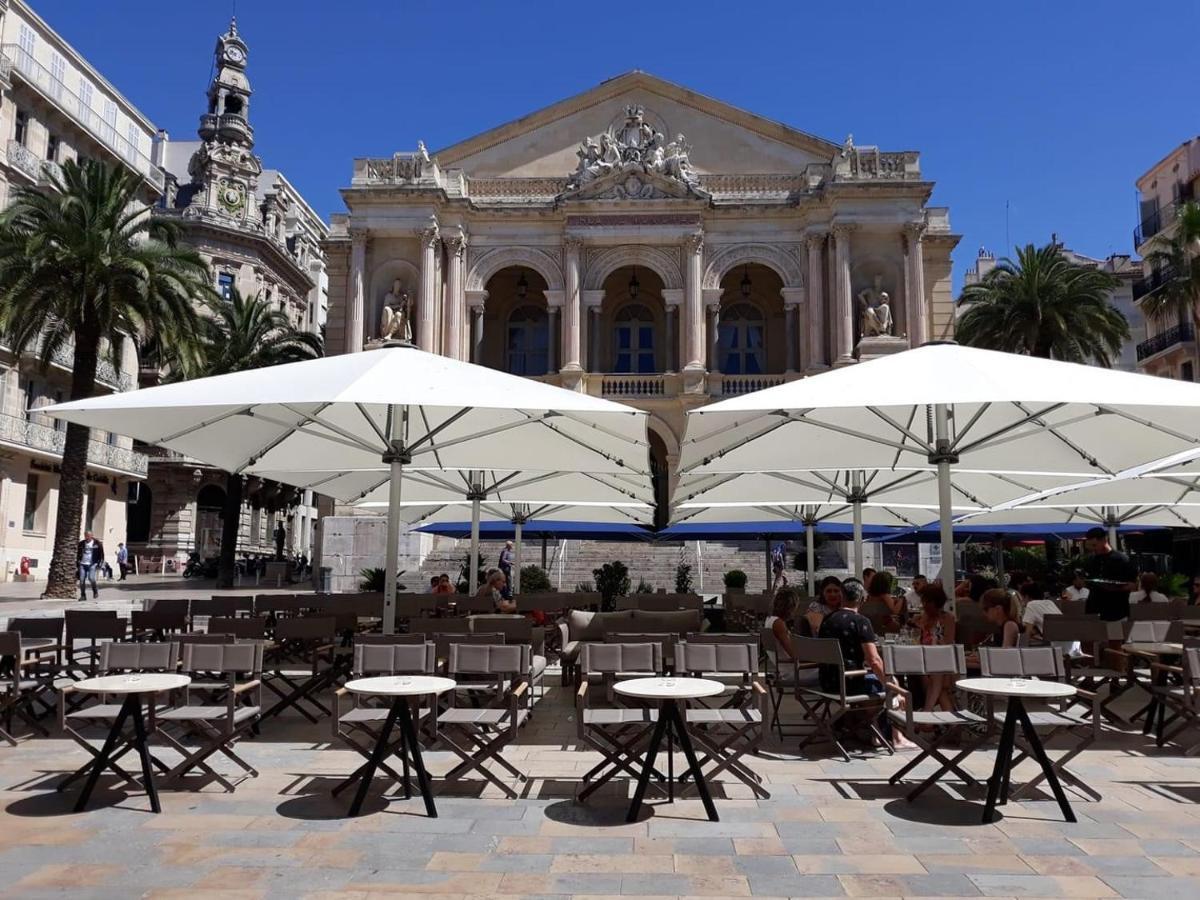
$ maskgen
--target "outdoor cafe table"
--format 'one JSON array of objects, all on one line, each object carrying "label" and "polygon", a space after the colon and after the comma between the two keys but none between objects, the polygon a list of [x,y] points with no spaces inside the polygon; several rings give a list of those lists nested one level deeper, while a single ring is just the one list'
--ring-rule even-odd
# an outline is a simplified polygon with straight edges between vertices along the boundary
[{"label": "outdoor cafe table", "polygon": [[958,680],[956,686],[966,691],[992,697],[1001,697],[1008,701],[993,771],[988,781],[988,791],[983,817],[984,824],[993,821],[997,802],[1006,803],[1015,744],[1016,726],[1020,724],[1032,755],[1040,765],[1066,820],[1073,823],[1077,821],[1055,772],[1024,706],[1025,699],[1063,699],[1077,695],[1076,687],[1059,682],[998,677],[978,677]]},{"label": "outdoor cafe table", "polygon": [[[1123,649],[1130,654],[1149,658],[1153,662],[1157,662],[1160,657],[1177,657],[1183,654],[1183,644],[1174,642],[1131,642],[1123,645]],[[1144,714],[1143,734],[1150,734],[1154,727],[1156,718],[1159,714],[1159,704],[1158,695],[1153,691],[1153,686],[1166,684],[1166,672],[1162,671],[1153,681],[1150,700],[1133,718]]]},{"label": "outdoor cafe table", "polygon": [[693,678],[652,677],[618,681],[613,686],[614,692],[630,698],[659,702],[658,719],[646,750],[642,769],[627,817],[627,822],[634,822],[638,816],[659,749],[668,731],[673,734],[684,754],[691,774],[710,821],[719,821],[718,816],[687,731],[686,719],[681,710],[681,702],[720,695],[724,689],[723,683],[711,679]]},{"label": "outdoor cafe table", "polygon": [[[144,787],[154,813],[160,813],[161,809],[153,778],[151,757],[147,744],[147,732],[143,710],[143,697],[148,697],[151,704],[155,694],[181,689],[189,685],[192,679],[185,675],[165,673],[138,673],[103,676],[85,679],[71,686],[73,692],[107,695],[121,695],[125,698],[101,750],[90,764],[91,771],[75,807],[75,812],[83,812],[102,771],[112,765],[114,752],[121,741],[126,719],[132,719],[134,731],[133,745],[141,761]],[[81,774],[86,766],[75,774]]]},{"label": "outdoor cafe table", "polygon": [[376,771],[391,749],[389,738],[398,720],[401,736],[400,749],[404,770],[404,789],[406,798],[412,797],[408,776],[410,761],[417,774],[419,790],[423,797],[428,817],[436,818],[437,814],[429,778],[423,763],[419,741],[409,707],[409,698],[428,695],[439,695],[454,689],[457,682],[448,678],[416,675],[412,676],[401,675],[362,678],[350,681],[344,686],[347,691],[359,695],[393,698],[391,707],[368,761],[356,774],[361,781],[348,815],[358,816]]}]

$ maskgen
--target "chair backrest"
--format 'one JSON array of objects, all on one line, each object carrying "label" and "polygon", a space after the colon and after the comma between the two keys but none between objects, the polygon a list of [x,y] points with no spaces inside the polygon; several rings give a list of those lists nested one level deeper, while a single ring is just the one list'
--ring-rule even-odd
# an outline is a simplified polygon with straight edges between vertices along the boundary
[{"label": "chair backrest", "polygon": [[1044,639],[1048,641],[1078,641],[1083,644],[1096,644],[1123,638],[1124,627],[1120,622],[1111,623],[1094,616],[1079,616],[1064,614],[1059,616],[1046,616],[1043,622],[1042,630]]},{"label": "chair backrest", "polygon": [[1184,649],[1182,662],[1184,671],[1184,678],[1195,688],[1200,686],[1200,646],[1185,646]]},{"label": "chair backrest", "polygon": [[266,633],[266,620],[260,617],[240,617],[236,618],[212,617],[207,622],[207,630],[209,634],[232,636],[241,639],[265,639]]},{"label": "chair backrest", "polygon": [[640,593],[618,598],[616,609],[621,610],[640,610],[650,612],[666,612],[680,610],[703,610],[703,598],[697,595],[683,594],[648,594]]},{"label": "chair backrest", "polygon": [[1132,603],[1129,608],[1129,619],[1133,621],[1164,621],[1178,618],[1178,609],[1172,602],[1163,603],[1149,601],[1145,602]]},{"label": "chair backrest", "polygon": [[436,648],[433,642],[426,641],[418,644],[356,644],[354,650],[354,672],[358,675],[387,674],[427,674],[435,671],[436,661]]},{"label": "chair backrest", "polygon": [[1067,616],[1081,616],[1086,615],[1086,610],[1087,600],[1060,600],[1059,603],[1062,613]]},{"label": "chair backrest", "polygon": [[359,645],[394,645],[401,644],[408,645],[425,643],[427,635],[414,633],[383,634],[367,633],[354,635],[354,644]]},{"label": "chair backrest", "polygon": [[798,663],[834,665],[844,669],[844,660],[839,640],[832,638],[806,638],[793,634],[792,643],[796,654],[795,658]]},{"label": "chair backrest", "polygon": [[21,644],[22,635],[16,631],[4,631],[0,633],[0,658],[7,657],[12,657],[16,660],[20,659],[22,655]]},{"label": "chair backrest", "polygon": [[124,620],[118,618],[115,611],[84,611],[66,610],[64,614],[67,644],[71,644],[76,640],[122,640],[127,633],[128,623]]},{"label": "chair backrest", "polygon": [[54,639],[60,642],[63,638],[64,619],[60,617],[16,617],[8,620],[8,631],[19,632],[22,639]]},{"label": "chair backrest", "polygon": [[[765,615],[770,614],[773,606],[774,599],[773,595],[753,594],[724,594],[724,605],[727,610],[742,610],[757,615]],[[801,605],[807,606],[806,602]]]},{"label": "chair backrest", "polygon": [[702,611],[698,609],[688,609],[657,612],[638,610],[633,611],[634,627],[623,629],[652,632],[671,632],[682,638],[688,633],[701,630],[704,621]]},{"label": "chair backrest", "polygon": [[126,643],[113,641],[102,645],[100,669],[105,672],[124,670],[144,670],[175,671],[179,659],[177,646],[174,641],[154,643]]},{"label": "chair backrest", "polygon": [[183,670],[190,672],[204,672],[217,673],[244,672],[260,674],[263,667],[263,645],[259,643],[226,643],[192,644],[183,645]]},{"label": "chair backrest", "polygon": [[885,673],[891,676],[946,674],[966,675],[965,649],[961,644],[928,646],[922,645],[901,645],[883,644],[881,650]]},{"label": "chair backrest", "polygon": [[305,609],[311,607],[311,596],[303,597],[295,595],[255,595],[255,610],[257,614],[270,613],[297,616]]},{"label": "chair backrest", "polygon": [[1200,621],[1200,605],[1189,605],[1183,604],[1178,607],[1179,618],[1186,622],[1195,622]]},{"label": "chair backrest", "polygon": [[756,641],[736,643],[715,643],[711,642],[695,643],[688,641],[682,641],[676,645],[674,661],[676,671],[690,673],[738,674],[748,678],[757,674],[759,666],[758,646]]},{"label": "chair backrest", "polygon": [[757,649],[760,643],[760,638],[757,634],[752,636],[745,633],[699,632],[688,632],[684,638],[687,642],[695,644],[707,643],[716,644],[753,644]]},{"label": "chair backrest", "polygon": [[171,640],[182,646],[188,644],[221,644],[230,642],[230,635],[218,633],[209,633],[191,632],[172,635]]},{"label": "chair backrest", "polygon": [[984,677],[1037,677],[1061,679],[1065,677],[1066,671],[1063,653],[1054,647],[999,648],[985,647],[979,650],[981,673]]},{"label": "chair backrest", "polygon": [[663,671],[663,649],[661,643],[645,642],[637,643],[586,643],[582,645],[580,653],[580,672],[586,674],[644,673],[648,675],[655,675]]},{"label": "chair backrest", "polygon": [[296,641],[312,641],[326,639],[333,643],[336,632],[336,619],[328,616],[315,616],[311,617],[281,619],[277,622],[274,633],[277,641],[291,640]]},{"label": "chair backrest", "polygon": [[356,593],[347,594],[317,595],[328,597],[327,609],[335,614],[351,614],[363,618],[383,618],[384,599],[382,595],[377,593]]},{"label": "chair backrest", "polygon": [[1125,639],[1130,642],[1159,642],[1166,641],[1172,625],[1176,625],[1178,632],[1182,633],[1182,623],[1176,623],[1163,619],[1145,619],[1125,622]]},{"label": "chair backrest", "polygon": [[423,634],[443,633],[448,634],[452,633],[465,634],[470,631],[470,621],[465,618],[414,618],[409,621],[409,632]]},{"label": "chair backrest", "polygon": [[495,612],[495,605],[493,601],[490,597],[479,597],[471,595],[460,595],[457,599],[456,607],[459,614],[491,613]]},{"label": "chair backrest", "polygon": [[173,615],[186,617],[190,612],[191,598],[163,598],[147,601],[146,611],[153,611],[163,615]]},{"label": "chair backrest", "polygon": [[146,630],[181,630],[187,627],[187,611],[174,608],[162,610],[155,609],[143,611],[133,610],[130,614],[130,626],[134,632]]},{"label": "chair backrest", "polygon": [[469,631],[473,633],[500,633],[504,635],[506,643],[531,643],[533,639],[533,624],[531,620],[522,615],[496,614],[468,616]]},{"label": "chair backrest", "polygon": [[454,599],[455,595],[442,595],[403,593],[396,596],[394,609],[397,617],[411,619],[419,617],[427,612],[431,612],[437,609],[439,603],[449,599]]},{"label": "chair backrest", "polygon": [[449,674],[503,675],[522,676],[528,672],[530,664],[530,654],[528,645],[518,644],[475,644],[456,642],[449,645],[448,666]]},{"label": "chair backrest", "polygon": [[207,598],[197,598],[192,601],[190,611],[193,618],[197,616],[229,617],[253,613],[254,597],[248,596],[215,596]]}]

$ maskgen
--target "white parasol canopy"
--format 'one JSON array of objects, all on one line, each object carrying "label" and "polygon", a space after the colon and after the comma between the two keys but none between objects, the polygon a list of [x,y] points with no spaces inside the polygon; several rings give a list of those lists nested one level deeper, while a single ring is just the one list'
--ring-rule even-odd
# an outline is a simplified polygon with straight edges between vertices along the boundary
[{"label": "white parasol canopy", "polygon": [[494,469],[649,474],[645,413],[609,401],[400,345],[75,401],[42,410],[59,418],[120,433],[179,452],[235,473],[268,474],[295,485],[288,472],[341,471],[388,467],[389,535],[386,566],[385,629],[392,630],[403,468]]},{"label": "white parasol canopy", "polygon": [[733,398],[689,412],[687,435],[680,452],[680,472],[690,474],[826,469],[881,469],[932,465],[938,472],[944,584],[953,583],[951,468],[997,473],[1038,473],[1083,479],[1124,474],[1200,450],[1200,385],[950,344],[928,344],[919,348]]}]

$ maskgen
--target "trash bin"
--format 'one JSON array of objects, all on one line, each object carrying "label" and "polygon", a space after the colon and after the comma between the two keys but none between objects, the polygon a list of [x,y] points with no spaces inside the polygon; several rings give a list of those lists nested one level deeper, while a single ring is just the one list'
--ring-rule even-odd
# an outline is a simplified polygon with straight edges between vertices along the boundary
[{"label": "trash bin", "polygon": [[323,593],[330,593],[332,588],[332,567],[319,567],[319,579],[318,590]]}]

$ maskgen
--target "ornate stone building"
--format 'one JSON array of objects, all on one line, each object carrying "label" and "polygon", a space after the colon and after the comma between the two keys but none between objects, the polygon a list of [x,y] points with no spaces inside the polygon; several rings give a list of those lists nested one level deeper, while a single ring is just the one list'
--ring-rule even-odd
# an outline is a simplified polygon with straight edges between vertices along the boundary
[{"label": "ornate stone building", "polygon": [[[195,247],[212,267],[218,290],[226,293],[235,288],[245,297],[260,295],[282,310],[297,327],[318,331],[323,328],[327,285],[322,247],[328,228],[280,172],[266,168],[254,151],[254,133],[249,114],[252,89],[246,72],[249,50],[234,21],[216,43],[212,76],[195,141],[172,141],[160,130],[154,144],[154,160],[166,173],[165,197],[154,213],[179,224],[185,241]],[[132,550],[147,557],[181,561],[194,549],[207,558],[218,553],[226,477],[224,472],[159,448],[146,448],[150,455],[149,479],[130,512],[129,539]],[[316,510],[314,497],[253,478],[247,485],[238,551],[267,554],[275,552],[274,530],[281,521],[288,532],[288,551],[308,553]],[[157,381],[158,368],[143,369],[143,383]]]},{"label": "ornate stone building", "polygon": [[418,347],[631,403],[651,412],[652,458],[665,502],[688,409],[733,394],[750,391],[947,335],[953,328],[950,254],[959,238],[950,231],[947,209],[927,206],[934,185],[921,175],[919,153],[827,141],[637,71],[430,154],[426,150],[355,161],[352,182],[342,193],[349,212],[335,217],[326,246],[330,279],[328,352],[358,352],[380,331],[385,301],[406,306]]}]

